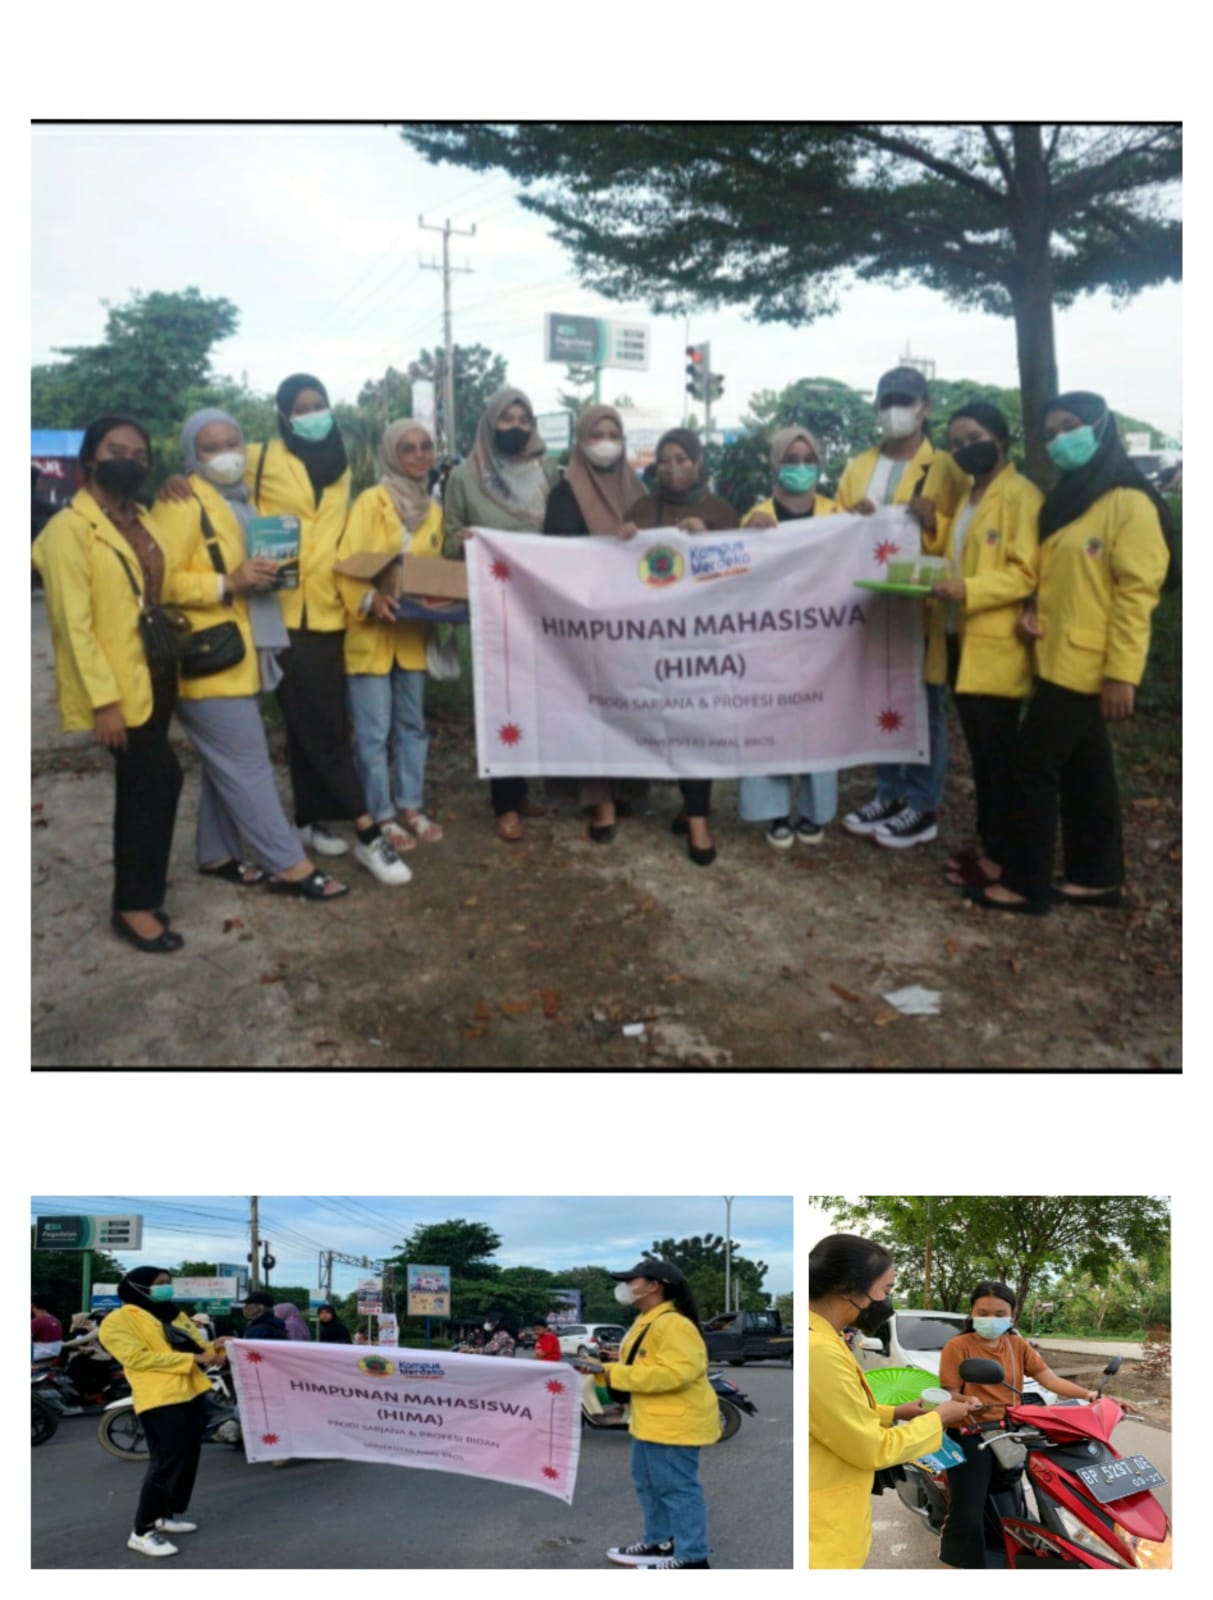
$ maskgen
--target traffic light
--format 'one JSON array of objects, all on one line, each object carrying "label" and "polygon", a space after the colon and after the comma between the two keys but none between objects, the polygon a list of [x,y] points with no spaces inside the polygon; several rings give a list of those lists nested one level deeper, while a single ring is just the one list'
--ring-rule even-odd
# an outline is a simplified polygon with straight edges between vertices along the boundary
[{"label": "traffic light", "polygon": [[720,399],[723,393],[724,381],[724,375],[714,372],[709,372],[710,392],[710,399],[714,401]]},{"label": "traffic light", "polygon": [[707,397],[710,366],[710,342],[686,347],[688,362],[686,369],[688,377],[687,392],[694,398],[704,401]]}]

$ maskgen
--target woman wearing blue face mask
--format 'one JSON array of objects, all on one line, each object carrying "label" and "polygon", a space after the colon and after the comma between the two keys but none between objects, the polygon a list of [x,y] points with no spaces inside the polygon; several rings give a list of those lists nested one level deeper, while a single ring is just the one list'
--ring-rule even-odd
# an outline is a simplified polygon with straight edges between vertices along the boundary
[{"label": "woman wearing blue face mask", "polygon": [[204,1370],[223,1363],[222,1341],[211,1343],[174,1300],[171,1277],[165,1269],[144,1266],[130,1271],[117,1286],[122,1305],[103,1320],[98,1335],[103,1348],[122,1365],[151,1454],[127,1548],[158,1559],[177,1553],[177,1548],[163,1534],[196,1532],[196,1525],[185,1518],[197,1470],[210,1386]]},{"label": "woman wearing blue face mask", "polygon": [[[837,771],[791,776],[750,776],[740,780],[738,800],[740,818],[745,822],[766,821],[766,840],[774,849],[787,850],[795,843],[816,844],[823,841],[825,827],[836,814],[838,790]],[[743,517],[741,527],[774,528],[787,521],[832,515],[838,508],[834,501],[816,491],[821,469],[820,450],[814,437],[806,428],[792,427],[778,431],[771,440],[772,494]],[[791,816],[794,798],[798,815],[794,827]]]},{"label": "woman wearing blue face mask", "polygon": [[[1069,392],[1048,403],[1043,427],[1049,453],[1061,477],[1040,508],[1037,604],[1021,618],[1020,630],[1034,641],[1036,690],[1019,733],[1006,863],[1000,883],[967,891],[970,899],[987,909],[1042,915],[1055,901],[1084,907],[1120,904],[1123,864],[1119,795],[1106,723],[1130,717],[1148,655],[1151,617],[1167,574],[1173,531],[1167,506],[1126,455],[1105,400],[1090,392]],[[1059,808],[1065,879],[1055,891],[1050,886]]]},{"label": "woman wearing blue face mask", "polygon": [[981,1281],[971,1293],[970,1330],[946,1342],[940,1356],[939,1383],[957,1399],[975,1399],[982,1403],[970,1423],[947,1431],[965,1452],[966,1464],[948,1472],[949,1513],[941,1534],[940,1559],[945,1566],[956,1568],[984,1568],[987,1564],[984,1531],[984,1507],[996,1470],[1003,1484],[1013,1481],[995,1463],[991,1451],[979,1449],[983,1433],[1005,1423],[1006,1406],[1018,1403],[1007,1387],[967,1383],[960,1379],[960,1362],[972,1357],[997,1360],[1002,1367],[1008,1384],[1022,1393],[1025,1377],[1031,1377],[1060,1396],[1089,1401],[1099,1398],[1095,1392],[1057,1376],[1024,1338],[1013,1330],[1014,1290],[999,1281]]}]

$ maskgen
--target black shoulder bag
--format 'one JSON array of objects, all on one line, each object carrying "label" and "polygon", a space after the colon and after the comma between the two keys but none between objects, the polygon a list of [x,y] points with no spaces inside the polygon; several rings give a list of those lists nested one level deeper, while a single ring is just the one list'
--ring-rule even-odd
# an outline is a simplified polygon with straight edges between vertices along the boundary
[{"label": "black shoulder bag", "polygon": [[[244,639],[238,624],[231,619],[207,628],[193,631],[187,647],[180,657],[180,670],[183,678],[196,679],[216,674],[238,665],[244,660],[246,652]],[[221,576],[226,575],[226,568],[216,533],[205,508],[199,499],[202,531],[215,572]]]},{"label": "black shoulder bag", "polygon": [[122,565],[139,606],[138,625],[146,657],[150,665],[177,664],[187,650],[194,635],[190,621],[179,608],[148,604],[123,553],[111,545]]}]

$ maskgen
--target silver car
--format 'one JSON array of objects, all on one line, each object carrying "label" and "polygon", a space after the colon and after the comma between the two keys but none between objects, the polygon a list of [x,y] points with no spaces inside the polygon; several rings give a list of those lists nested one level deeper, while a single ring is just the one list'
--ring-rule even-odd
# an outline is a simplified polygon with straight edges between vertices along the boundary
[{"label": "silver car", "polygon": [[[938,1377],[941,1351],[946,1342],[963,1331],[967,1318],[963,1313],[931,1310],[898,1309],[875,1337],[857,1333],[851,1346],[864,1371],[890,1367],[908,1367],[927,1371]],[[1029,1377],[1024,1382],[1023,1392],[1026,1403],[1053,1404],[1058,1397]],[[1008,1403],[1016,1403],[1008,1391]]]}]

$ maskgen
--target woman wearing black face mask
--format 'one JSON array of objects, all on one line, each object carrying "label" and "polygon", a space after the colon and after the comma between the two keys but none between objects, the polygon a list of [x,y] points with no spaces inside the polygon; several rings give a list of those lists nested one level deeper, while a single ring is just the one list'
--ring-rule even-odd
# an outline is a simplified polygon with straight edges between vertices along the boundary
[{"label": "woman wearing black face mask", "polygon": [[[560,475],[559,468],[547,458],[545,445],[536,428],[533,409],[525,393],[508,386],[492,395],[479,424],[475,446],[469,458],[453,468],[448,478],[444,500],[445,556],[463,560],[463,548],[474,526],[509,532],[542,533],[548,497]],[[490,779],[490,793],[499,838],[510,844],[523,839],[522,815],[542,815],[542,808],[526,804],[527,780],[520,778]]]},{"label": "woman wearing black face mask", "polygon": [[977,401],[954,412],[948,423],[948,443],[956,466],[972,483],[947,526],[947,553],[957,576],[934,586],[934,596],[950,602],[946,621],[948,677],[973,767],[977,817],[977,843],[951,857],[945,875],[956,887],[997,882],[1006,856],[1015,746],[1021,708],[1032,684],[1031,651],[1016,628],[1024,603],[1036,588],[1037,521],[1043,497],[1037,487],[1019,474],[1009,458],[1010,434],[1005,417],[995,406]]},{"label": "woman wearing black face mask", "polygon": [[810,1437],[809,1475],[810,1509],[810,1567],[856,1569],[865,1563],[871,1541],[871,1501],[874,1473],[939,1449],[945,1428],[959,1425],[978,1404],[975,1400],[952,1400],[925,1414],[916,1402],[895,1407],[878,1405],[841,1333],[848,1325],[874,1332],[892,1315],[890,1293],[896,1272],[885,1248],[855,1235],[837,1234],[820,1241],[810,1254],[809,1295]]},{"label": "woman wearing black face mask", "polygon": [[55,655],[58,701],[64,731],[93,730],[98,743],[114,755],[116,783],[112,927],[140,951],[170,954],[185,942],[169,925],[163,910],[168,864],[182,773],[167,736],[177,692],[177,665],[149,663],[142,644],[138,618],[143,604],[201,600],[190,577],[174,571],[157,536],[155,521],[135,497],[151,468],[151,444],[144,427],[125,416],[102,416],[86,430],[79,457],[86,484],[48,524],[33,546],[33,561],[44,580]]}]

